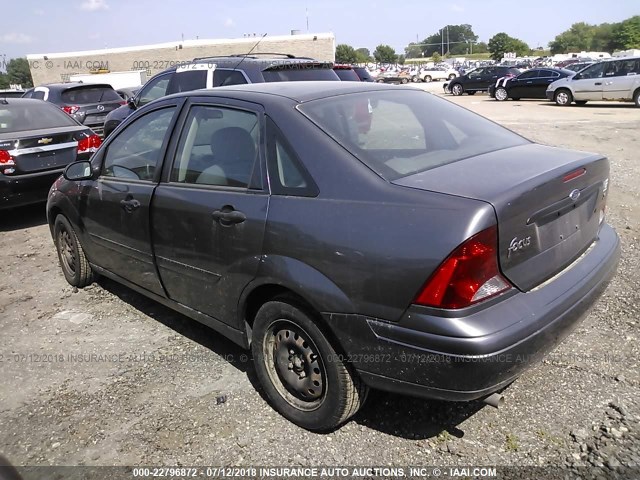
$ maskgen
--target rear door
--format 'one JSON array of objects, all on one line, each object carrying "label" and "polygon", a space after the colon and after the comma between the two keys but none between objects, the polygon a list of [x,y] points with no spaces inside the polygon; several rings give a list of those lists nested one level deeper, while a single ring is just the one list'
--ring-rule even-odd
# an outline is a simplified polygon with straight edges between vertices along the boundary
[{"label": "rear door", "polygon": [[610,62],[608,67],[604,73],[603,95],[603,99],[608,100],[616,100],[620,99],[629,100],[633,98],[633,93],[640,85],[640,59],[627,59]]},{"label": "rear door", "polygon": [[549,85],[560,78],[560,73],[556,71],[550,70],[541,70],[538,78],[535,80],[534,85],[535,85],[532,91],[532,98],[546,98],[546,91]]},{"label": "rear door", "polygon": [[220,104],[211,99],[196,99],[191,101],[183,116],[182,129],[171,167],[165,169],[162,182],[156,190],[151,214],[155,256],[162,282],[170,299],[224,322],[235,326],[237,302],[241,291],[256,274],[260,260],[269,198],[263,182],[262,163],[263,112],[259,105],[220,99]]},{"label": "rear door", "polygon": [[163,159],[182,99],[164,102],[132,121],[114,137],[110,137],[105,149],[101,151],[101,175],[87,194],[83,215],[87,232],[91,240],[89,257],[100,266],[121,277],[156,294],[164,295],[153,260],[150,227],[150,209],[151,199],[158,182]]}]

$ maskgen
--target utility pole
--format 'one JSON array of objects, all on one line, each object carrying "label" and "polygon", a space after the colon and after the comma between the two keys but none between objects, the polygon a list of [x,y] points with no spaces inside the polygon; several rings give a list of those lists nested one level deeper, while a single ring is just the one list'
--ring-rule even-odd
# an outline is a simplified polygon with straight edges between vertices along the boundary
[{"label": "utility pole", "polygon": [[309,32],[309,16],[308,7],[306,7],[306,28],[308,34]]},{"label": "utility pole", "polygon": [[447,55],[449,55],[450,51],[449,31],[449,25],[447,25]]},{"label": "utility pole", "polygon": [[441,56],[444,56],[444,28],[440,30],[441,36]]}]

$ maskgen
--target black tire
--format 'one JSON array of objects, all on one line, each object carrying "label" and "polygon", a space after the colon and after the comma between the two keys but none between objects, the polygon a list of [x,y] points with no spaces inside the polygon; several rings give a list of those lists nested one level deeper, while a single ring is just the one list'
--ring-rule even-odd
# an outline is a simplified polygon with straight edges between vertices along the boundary
[{"label": "black tire", "polygon": [[424,78],[424,82],[428,83],[432,82],[432,77],[430,75],[426,75]]},{"label": "black tire", "polygon": [[583,106],[587,104],[587,101],[583,100],[581,101],[575,101],[576,105],[581,106]]},{"label": "black tire", "polygon": [[507,90],[503,87],[499,87],[495,90],[494,94],[494,98],[498,101],[505,101],[509,98]]},{"label": "black tire", "polygon": [[633,100],[633,101],[636,107],[640,107],[640,89],[639,89],[634,93]]},{"label": "black tire", "polygon": [[572,95],[570,91],[566,89],[560,89],[555,92],[554,97],[554,101],[556,105],[563,106],[568,106],[572,104],[573,99]]},{"label": "black tire", "polygon": [[451,80],[457,77],[457,75],[456,75],[452,73],[452,74],[449,75],[448,79]]},{"label": "black tire", "polygon": [[379,79],[375,81],[378,83],[384,83],[384,80],[383,79]]},{"label": "black tire", "polygon": [[462,85],[458,83],[454,83],[456,84],[450,85],[450,89],[453,95],[456,96],[460,96],[464,93],[464,89]]},{"label": "black tire", "polygon": [[60,214],[55,218],[54,229],[54,238],[60,264],[62,270],[66,280],[71,285],[80,288],[87,286],[93,282],[94,276],[81,244],[73,227],[64,215]]},{"label": "black tire", "polygon": [[417,83],[421,82],[421,80],[419,76],[415,75],[413,75],[411,79],[411,80],[413,83]]},{"label": "black tire", "polygon": [[514,97],[513,100],[515,101],[519,101],[520,99],[520,97]]},{"label": "black tire", "polygon": [[334,349],[318,325],[303,309],[287,299],[278,299],[265,303],[256,314],[252,332],[252,350],[257,376],[272,405],[279,413],[292,422],[310,431],[326,431],[337,427],[356,413],[366,400],[368,388]]},{"label": "black tire", "polygon": [[402,84],[407,84],[409,80],[406,78],[402,78],[401,81]]}]

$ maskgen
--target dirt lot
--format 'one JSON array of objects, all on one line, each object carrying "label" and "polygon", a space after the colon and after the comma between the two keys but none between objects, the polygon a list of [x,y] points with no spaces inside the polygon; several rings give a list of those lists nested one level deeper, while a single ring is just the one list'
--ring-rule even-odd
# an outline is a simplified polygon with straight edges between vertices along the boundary
[{"label": "dirt lot", "polygon": [[[108,280],[79,291],[67,286],[60,270],[41,206],[4,214],[0,222],[3,257],[0,272],[0,452],[17,465],[347,465],[604,465],[604,470],[640,462],[640,164],[640,111],[629,104],[605,103],[563,109],[542,101],[496,102],[482,95],[447,98],[541,143],[607,154],[612,164],[608,219],[622,237],[623,255],[618,274],[597,306],[575,332],[546,361],[527,372],[505,392],[507,402],[499,411],[480,403],[460,404],[433,402],[374,392],[358,416],[337,431],[322,435],[309,433],[284,420],[264,401],[244,351],[204,327]],[[426,87],[440,94],[440,83]]]}]

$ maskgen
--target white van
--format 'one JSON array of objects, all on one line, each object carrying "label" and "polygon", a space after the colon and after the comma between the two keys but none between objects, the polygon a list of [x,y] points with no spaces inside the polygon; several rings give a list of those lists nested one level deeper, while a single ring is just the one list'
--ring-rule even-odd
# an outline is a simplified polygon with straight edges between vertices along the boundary
[{"label": "white van", "polygon": [[587,101],[608,100],[633,101],[640,108],[640,57],[627,57],[617,59],[605,60],[588,66],[571,77],[563,78],[552,83],[547,87],[546,95],[549,100],[554,101],[557,105],[566,106],[574,102],[578,105],[585,105]]}]

